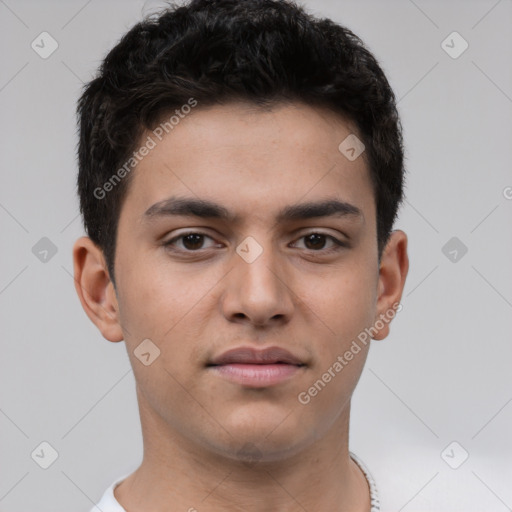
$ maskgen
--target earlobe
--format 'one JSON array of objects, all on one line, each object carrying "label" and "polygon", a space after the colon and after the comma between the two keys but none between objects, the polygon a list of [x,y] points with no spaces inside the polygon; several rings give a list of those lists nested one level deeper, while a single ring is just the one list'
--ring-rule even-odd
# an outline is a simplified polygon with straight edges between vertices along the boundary
[{"label": "earlobe", "polygon": [[75,243],[73,249],[74,275],[75,287],[85,313],[96,326],[107,340],[114,342],[122,341],[124,337],[119,320],[118,304],[116,294],[108,272],[102,250],[88,237],[81,237]]},{"label": "earlobe", "polygon": [[407,235],[402,230],[395,230],[391,234],[387,244],[383,252],[380,265],[379,272],[377,307],[377,315],[375,319],[375,328],[376,332],[373,338],[377,340],[382,340],[388,336],[390,329],[390,324],[396,314],[401,308],[400,302],[409,268],[409,261],[407,251]]}]

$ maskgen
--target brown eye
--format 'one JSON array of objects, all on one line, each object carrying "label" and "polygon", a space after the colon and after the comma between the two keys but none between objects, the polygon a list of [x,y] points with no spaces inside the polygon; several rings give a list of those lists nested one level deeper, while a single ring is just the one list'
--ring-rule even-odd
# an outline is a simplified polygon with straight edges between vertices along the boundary
[{"label": "brown eye", "polygon": [[323,249],[325,247],[326,241],[327,236],[322,234],[312,233],[312,234],[305,236],[305,245],[308,249],[317,250]]},{"label": "brown eye", "polygon": [[215,245],[211,242],[210,245],[205,247],[206,240],[213,242],[213,239],[209,236],[205,234],[197,232],[189,232],[175,237],[163,244],[167,249],[184,252],[192,252],[210,248]]},{"label": "brown eye", "polygon": [[189,234],[182,237],[184,247],[189,250],[196,250],[201,248],[204,242],[204,236],[199,234],[193,233],[194,234]]},{"label": "brown eye", "polygon": [[348,243],[339,240],[333,236],[328,234],[317,232],[312,232],[299,238],[299,241],[304,239],[304,247],[298,247],[303,248],[313,252],[317,252],[321,254],[328,254],[332,252],[338,251],[349,247]]}]

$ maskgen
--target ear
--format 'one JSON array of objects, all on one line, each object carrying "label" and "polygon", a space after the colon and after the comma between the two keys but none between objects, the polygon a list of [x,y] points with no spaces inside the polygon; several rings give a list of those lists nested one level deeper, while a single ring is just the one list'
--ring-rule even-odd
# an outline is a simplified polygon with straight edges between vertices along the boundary
[{"label": "ear", "polygon": [[81,237],[75,243],[73,249],[74,275],[75,287],[85,313],[101,332],[104,338],[112,342],[118,342],[124,339],[119,319],[119,309],[115,290],[110,278],[102,250],[88,237]]},{"label": "ear", "polygon": [[375,327],[379,326],[373,338],[377,340],[381,340],[387,337],[389,333],[391,320],[400,308],[399,304],[403,291],[409,267],[409,261],[407,251],[407,236],[402,230],[395,230],[391,234],[382,255],[379,271],[379,275],[377,305],[377,315],[374,322]]}]

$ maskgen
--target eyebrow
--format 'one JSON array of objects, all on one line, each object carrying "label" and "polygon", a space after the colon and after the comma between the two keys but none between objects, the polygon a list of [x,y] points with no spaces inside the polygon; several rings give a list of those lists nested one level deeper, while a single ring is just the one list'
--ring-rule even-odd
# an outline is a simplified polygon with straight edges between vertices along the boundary
[{"label": "eyebrow", "polygon": [[[149,207],[143,215],[141,220],[149,220],[154,218],[172,216],[190,216],[208,219],[220,219],[225,221],[236,222],[240,218],[223,206],[209,200],[194,198],[171,197],[156,203]],[[280,210],[275,218],[277,222],[301,220],[324,217],[359,217],[365,219],[362,210],[353,204],[335,199],[329,199],[321,201],[303,203],[287,206]]]}]

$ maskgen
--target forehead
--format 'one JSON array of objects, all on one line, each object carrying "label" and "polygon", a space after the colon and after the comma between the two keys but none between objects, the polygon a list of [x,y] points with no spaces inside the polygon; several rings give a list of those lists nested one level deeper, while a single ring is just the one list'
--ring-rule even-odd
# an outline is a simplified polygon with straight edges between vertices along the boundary
[{"label": "forehead", "polygon": [[261,217],[282,211],[282,206],[329,196],[357,206],[368,214],[373,207],[372,186],[364,153],[352,161],[340,149],[340,144],[349,137],[358,136],[355,125],[342,117],[326,110],[301,104],[280,104],[269,110],[242,103],[204,108],[198,107],[167,131],[148,131],[142,138],[143,143],[151,139],[153,148],[135,167],[125,203],[140,218],[153,205],[173,196],[183,196],[214,200],[225,205],[237,215],[248,214]]}]

